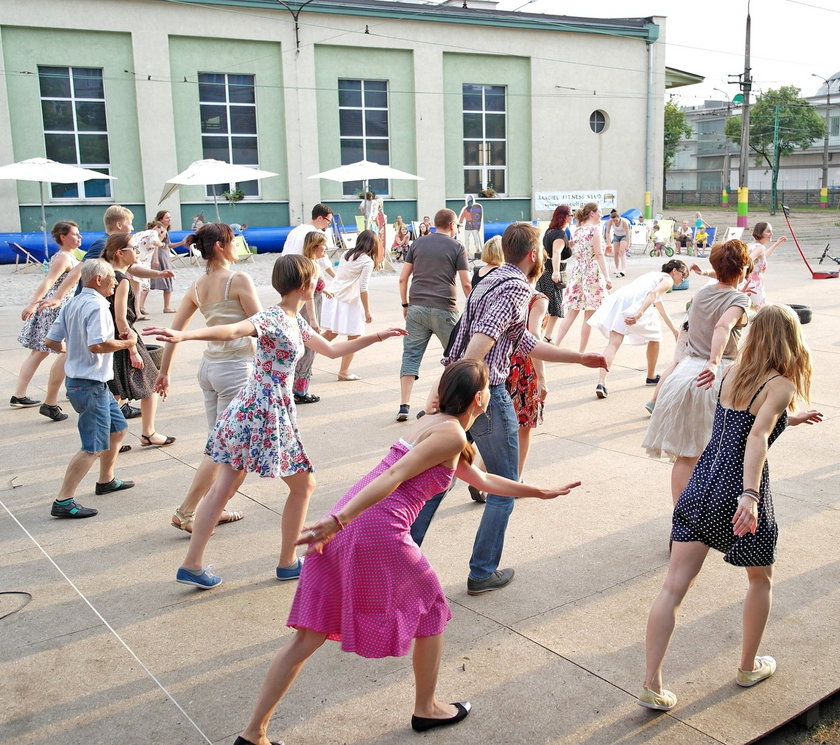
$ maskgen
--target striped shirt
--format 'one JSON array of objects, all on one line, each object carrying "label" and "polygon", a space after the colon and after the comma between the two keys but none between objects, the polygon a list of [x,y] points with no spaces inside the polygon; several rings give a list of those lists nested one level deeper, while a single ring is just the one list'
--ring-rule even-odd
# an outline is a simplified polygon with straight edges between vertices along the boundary
[{"label": "striped shirt", "polygon": [[463,358],[469,341],[474,334],[481,333],[493,339],[495,343],[484,359],[489,368],[491,386],[503,384],[509,375],[511,355],[517,351],[524,355],[530,354],[538,340],[527,330],[527,310],[532,291],[523,272],[514,264],[507,263],[485,276],[470,294],[454,342],[450,356],[443,359],[442,364],[447,365]]}]

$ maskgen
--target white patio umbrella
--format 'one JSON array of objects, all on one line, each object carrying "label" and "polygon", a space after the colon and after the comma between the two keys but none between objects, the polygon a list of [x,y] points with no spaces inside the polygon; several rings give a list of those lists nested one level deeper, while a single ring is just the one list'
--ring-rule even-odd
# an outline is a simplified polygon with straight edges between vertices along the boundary
[{"label": "white patio umbrella", "polygon": [[116,178],[93,170],[72,165],[59,163],[49,159],[37,157],[0,167],[0,179],[39,182],[41,210],[41,228],[43,235],[45,257],[48,257],[48,241],[46,225],[44,191],[44,183],[76,183],[96,179],[116,180]]},{"label": "white patio umbrella", "polygon": [[309,177],[310,179],[319,178],[340,182],[357,181],[364,181],[364,192],[368,191],[368,181],[376,179],[414,180],[425,180],[423,178],[394,168],[365,160],[338,167]]},{"label": "white patio umbrella", "polygon": [[[279,175],[271,172],[238,165],[233,165],[223,161],[212,159],[195,161],[185,170],[167,181],[159,201],[163,202],[182,185],[199,186],[205,186],[226,185],[231,183],[258,180]],[[213,192],[217,221],[221,223],[216,192],[214,187]]]}]

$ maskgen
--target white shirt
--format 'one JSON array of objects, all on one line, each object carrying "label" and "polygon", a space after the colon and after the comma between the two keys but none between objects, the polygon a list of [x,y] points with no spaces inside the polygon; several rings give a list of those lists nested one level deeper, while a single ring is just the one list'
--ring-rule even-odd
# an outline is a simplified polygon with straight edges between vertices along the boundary
[{"label": "white shirt", "polygon": [[81,292],[62,306],[59,315],[47,334],[47,338],[57,342],[66,341],[65,373],[66,377],[105,382],[113,378],[113,353],[93,353],[88,348],[114,338],[114,326],[108,300],[92,288],[84,287]]},{"label": "white shirt", "polygon": [[[318,229],[310,223],[306,223],[298,226],[291,230],[288,234],[285,241],[282,253],[289,255],[302,255],[306,235]],[[323,233],[325,231],[318,231]]]}]

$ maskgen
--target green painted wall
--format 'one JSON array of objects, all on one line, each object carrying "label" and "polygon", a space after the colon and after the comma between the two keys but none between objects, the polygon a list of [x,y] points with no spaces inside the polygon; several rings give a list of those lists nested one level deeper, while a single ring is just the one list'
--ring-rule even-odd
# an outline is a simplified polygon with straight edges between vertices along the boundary
[{"label": "green painted wall", "polygon": [[[531,209],[531,199],[492,198],[494,199],[481,199],[480,203],[484,208],[484,219],[485,223],[494,222],[530,221]],[[464,207],[464,199],[447,199],[446,206],[459,214]]]},{"label": "green painted wall", "polygon": [[[53,29],[20,28],[4,26],[2,30],[4,65],[6,70],[26,71],[34,74],[6,76],[9,106],[16,113],[11,119],[12,141],[15,161],[45,156],[45,147],[37,65],[102,68],[103,72],[111,170],[111,175],[119,179],[112,183],[113,199],[51,202],[49,190],[45,185],[48,225],[55,219],[88,220],[87,213],[92,210],[100,214],[94,229],[101,230],[101,216],[109,203],[127,204],[143,203],[134,77],[124,71],[134,69],[130,35],[102,32],[72,32]],[[33,182],[18,182],[21,221],[23,230],[33,229],[31,210],[25,205],[40,205],[39,186]],[[38,206],[35,226],[40,223],[40,210]]]},{"label": "green painted wall", "polygon": [[445,149],[445,185],[447,197],[454,198],[463,194],[464,183],[463,164],[463,115],[462,86],[466,84],[506,86],[507,140],[507,197],[530,198],[532,181],[530,148],[531,140],[530,62],[527,58],[454,53],[443,53],[444,100],[444,116],[446,136]]},{"label": "green painted wall", "polygon": [[[260,182],[260,200],[245,200],[236,206],[237,213],[256,206],[262,201],[283,201],[288,199],[287,162],[285,144],[285,114],[283,104],[283,83],[280,43],[172,36],[170,40],[170,65],[172,73],[172,93],[174,117],[178,125],[175,135],[179,171],[188,167],[190,163],[203,158],[197,78],[198,73],[254,74],[255,78],[256,110],[260,168],[280,174]],[[205,199],[205,187],[181,187],[181,200],[197,203],[195,207],[185,206],[190,218]],[[215,220],[215,211],[210,198],[204,208],[205,215]],[[286,223],[260,222],[269,225]],[[277,206],[272,204],[269,212]]]},{"label": "green painted wall", "polygon": [[[414,74],[412,52],[404,50],[374,49],[358,49],[318,44],[315,50],[316,90],[318,114],[319,172],[340,166],[339,117],[337,84],[339,78],[354,79],[387,80],[389,93],[389,153],[391,167],[411,173],[417,173],[415,129]],[[416,200],[416,181],[391,180],[391,198],[395,200]],[[343,200],[341,183],[321,179],[321,193],[323,201]]]},{"label": "green painted wall", "polygon": [[[280,226],[289,226],[289,210],[288,203],[267,203],[259,201],[240,201],[234,208],[224,200],[220,200],[219,209],[221,220],[226,223],[236,223],[253,227]],[[180,211],[181,217],[181,224],[185,230],[190,228],[194,217],[200,213],[204,215],[205,222],[216,222],[215,206],[211,203],[182,203]]]},{"label": "green painted wall", "polygon": [[[48,230],[59,220],[70,220],[78,224],[81,232],[96,232],[104,230],[103,217],[107,204],[97,203],[93,204],[73,203],[46,205],[46,223]],[[40,206],[20,206],[21,232],[40,232],[41,218]],[[134,213],[134,229],[139,230],[144,228],[147,221],[145,210],[145,205],[122,202],[122,204]]]}]

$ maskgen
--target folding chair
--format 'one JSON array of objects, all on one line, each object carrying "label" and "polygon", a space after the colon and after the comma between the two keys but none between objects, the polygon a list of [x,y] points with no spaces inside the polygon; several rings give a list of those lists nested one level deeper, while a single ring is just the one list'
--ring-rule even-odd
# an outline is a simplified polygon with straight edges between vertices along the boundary
[{"label": "folding chair", "polygon": [[[200,253],[195,248],[189,247],[185,253],[179,253],[174,249],[170,249],[169,259],[172,263],[178,262],[181,266],[188,265],[198,266],[200,262]],[[185,262],[189,262],[186,265]]]},{"label": "folding chair", "polygon": [[253,254],[243,235],[234,236],[233,244],[236,248],[237,254],[236,262],[250,261],[254,263]]},{"label": "folding chair", "polygon": [[39,269],[42,263],[36,259],[35,256],[19,244],[15,242],[7,241],[7,245],[11,248],[15,256],[15,268],[12,273],[28,271],[30,269]]}]

